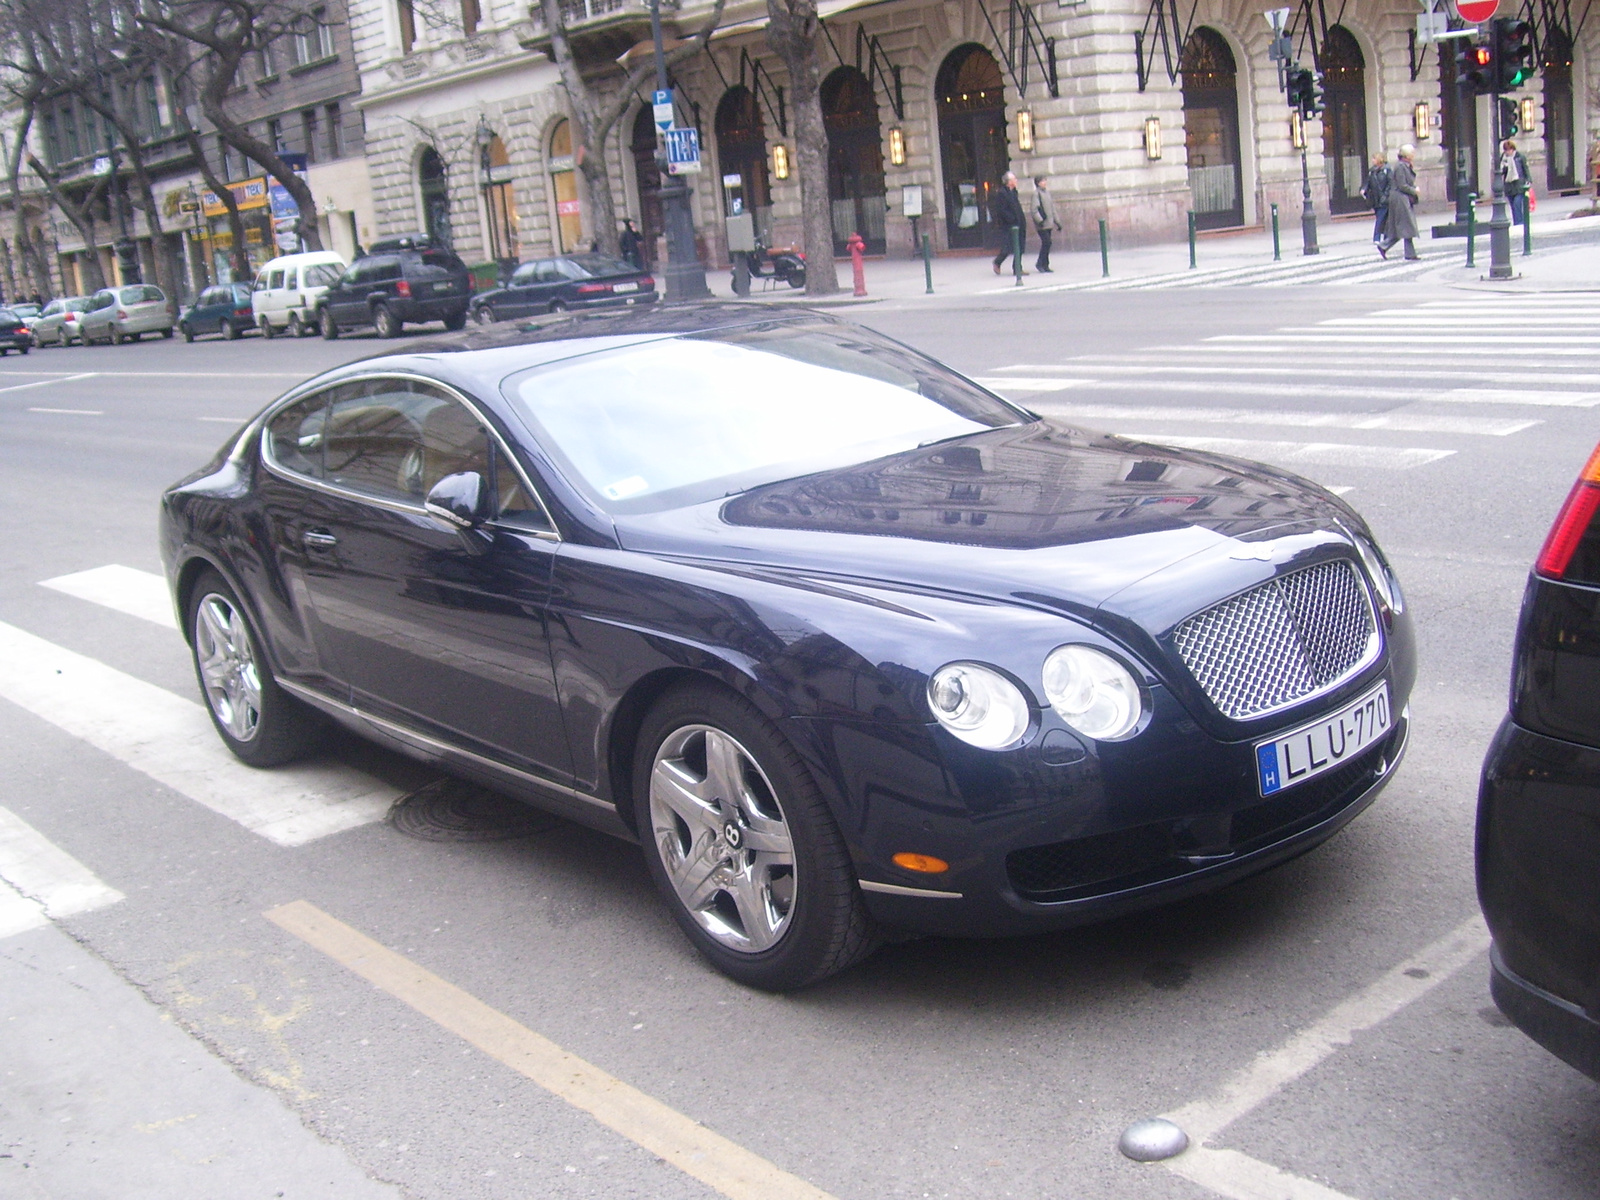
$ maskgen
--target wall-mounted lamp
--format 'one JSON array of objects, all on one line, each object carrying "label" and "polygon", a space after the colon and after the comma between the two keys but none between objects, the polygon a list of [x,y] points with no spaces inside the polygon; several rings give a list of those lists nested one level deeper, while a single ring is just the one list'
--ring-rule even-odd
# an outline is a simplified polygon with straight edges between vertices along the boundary
[{"label": "wall-mounted lamp", "polygon": [[779,143],[772,147],[772,169],[774,177],[779,180],[787,180],[790,174],[789,163],[789,157],[787,149],[783,144]]},{"label": "wall-mounted lamp", "polygon": [[906,146],[904,132],[899,126],[890,127],[888,138],[890,163],[895,166],[903,166],[906,161]]},{"label": "wall-mounted lamp", "polygon": [[1306,148],[1306,142],[1304,122],[1298,108],[1290,111],[1290,134],[1292,147],[1297,150]]},{"label": "wall-mounted lamp", "polygon": [[1017,141],[1018,149],[1023,152],[1031,152],[1034,148],[1034,139],[1033,118],[1030,110],[1022,109],[1017,112]]},{"label": "wall-mounted lamp", "polygon": [[1432,119],[1429,101],[1424,100],[1416,103],[1413,110],[1414,126],[1414,140],[1419,143],[1430,140],[1432,135]]},{"label": "wall-mounted lamp", "polygon": [[1152,116],[1145,119],[1143,129],[1144,149],[1148,160],[1161,160],[1163,152],[1161,126],[1159,117]]},{"label": "wall-mounted lamp", "polygon": [[1532,136],[1536,118],[1536,102],[1534,96],[1529,95],[1521,98],[1520,105],[1520,119],[1519,123],[1520,129],[1525,135]]}]

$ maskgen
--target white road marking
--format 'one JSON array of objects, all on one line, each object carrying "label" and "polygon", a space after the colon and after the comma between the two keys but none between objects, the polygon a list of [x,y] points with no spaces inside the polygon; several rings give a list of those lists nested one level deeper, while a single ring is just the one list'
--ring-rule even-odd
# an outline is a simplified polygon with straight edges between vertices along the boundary
[{"label": "white road marking", "polygon": [[1178,1157],[1165,1163],[1169,1170],[1230,1200],[1354,1200],[1348,1196],[1316,1182],[1290,1173],[1234,1150],[1194,1146]]},{"label": "white road marking", "polygon": [[244,425],[250,418],[246,417],[242,418],[218,416],[202,416],[197,418],[199,421],[208,422],[227,423],[233,425]]},{"label": "white road marking", "polygon": [[1269,441],[1138,432],[1118,431],[1118,436],[1132,440],[1205,451],[1296,468],[1307,466],[1333,466],[1366,469],[1405,470],[1428,464],[1453,455],[1455,450],[1447,450],[1324,443]]},{"label": "white road marking", "polygon": [[1057,377],[1047,378],[973,376],[973,381],[984,387],[996,390],[1002,389],[1016,391],[1057,391],[1080,385],[1101,383],[1099,380]]},{"label": "white road marking", "polygon": [[42,581],[42,586],[176,630],[177,626],[171,594],[163,577],[153,573],[114,564]]},{"label": "white road marking", "polygon": [[[1140,355],[1137,361],[1115,356],[1085,356],[1057,364],[1021,364],[996,367],[991,371],[1049,375],[1053,372],[1113,371],[1119,376],[1127,374],[1150,375],[1279,376],[1304,378],[1309,367],[1287,363],[1268,366],[1250,365],[1199,365],[1191,363],[1186,356]],[[1372,380],[1381,376],[1389,395],[1393,395],[1395,382],[1415,380],[1458,380],[1496,384],[1549,384],[1583,386],[1600,385],[1600,373],[1500,372],[1471,370],[1423,370],[1385,365],[1376,373],[1369,357],[1343,360],[1361,364],[1358,368],[1329,367],[1330,359],[1320,359],[1309,365],[1320,377]],[[1515,392],[1508,390],[1503,395],[1528,397],[1504,402],[1568,407],[1591,407],[1600,403],[1600,393],[1571,393],[1543,391]],[[1329,393],[1344,391],[1342,385],[1333,386]]]},{"label": "white road marking", "polygon": [[324,762],[255,771],[236,760],[220,741],[203,706],[13,627],[0,623],[0,696],[142,773],[277,844],[292,847],[340,831],[381,820],[400,792],[392,787],[344,764]]},{"label": "white road marking", "polygon": [[57,919],[95,910],[122,901],[123,894],[105,884],[86,867],[54,844],[8,809],[0,807],[0,878],[19,894],[35,903],[47,918]]},{"label": "white road marking", "polygon": [[40,905],[19,893],[8,885],[0,881],[0,939],[49,924],[49,919]]},{"label": "white road marking", "polygon": [[1473,388],[1460,388],[1419,398],[1444,403],[1500,404],[1584,408],[1590,408],[1600,405],[1600,393],[1565,393],[1511,389]]},{"label": "white road marking", "polygon": [[1445,414],[1308,412],[1109,405],[1061,401],[1040,404],[1041,411],[1066,415],[1082,421],[1134,421],[1327,428],[1505,437],[1543,423],[1538,420],[1460,416]]},{"label": "white road marking", "polygon": [[29,383],[12,385],[0,388],[0,392],[8,392],[52,385],[58,383],[69,382],[93,377],[97,373],[91,372],[63,376],[63,377],[47,379]]},{"label": "white road marking", "polygon": [[43,407],[29,407],[27,411],[36,413],[74,415],[88,415],[97,416],[104,415],[103,410],[90,410]]},{"label": "white road marking", "polygon": [[[109,378],[281,378],[306,379],[312,372],[178,371],[96,371],[66,375],[66,380],[98,377]],[[11,376],[63,376],[61,372],[26,370],[0,370],[0,378]]]}]

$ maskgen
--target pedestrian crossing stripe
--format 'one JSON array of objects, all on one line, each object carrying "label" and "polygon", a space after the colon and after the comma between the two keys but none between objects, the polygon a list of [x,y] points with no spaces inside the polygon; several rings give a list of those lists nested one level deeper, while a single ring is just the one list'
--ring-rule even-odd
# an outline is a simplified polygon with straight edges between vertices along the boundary
[{"label": "pedestrian crossing stripe", "polygon": [[42,586],[143,619],[170,629],[177,629],[172,598],[165,579],[153,573],[114,564],[42,581]]},{"label": "pedestrian crossing stripe", "polygon": [[124,900],[122,893],[100,881],[88,868],[54,844],[8,808],[0,807],[0,898],[0,939],[56,920],[90,912]]},{"label": "pedestrian crossing stripe", "polygon": [[1415,414],[1403,411],[1380,413],[1343,413],[1275,411],[1247,409],[1211,409],[1101,404],[1074,402],[1055,403],[1039,402],[1040,410],[1065,415],[1082,422],[1133,421],[1347,429],[1418,433],[1439,433],[1473,436],[1511,436],[1541,423],[1536,420],[1462,416],[1451,414]]},{"label": "pedestrian crossing stripe", "polygon": [[1220,437],[1175,435],[1165,433],[1124,431],[1118,435],[1129,440],[1209,452],[1296,469],[1308,466],[1325,466],[1362,469],[1405,470],[1435,462],[1455,454],[1454,450],[1347,444],[1252,440]]}]

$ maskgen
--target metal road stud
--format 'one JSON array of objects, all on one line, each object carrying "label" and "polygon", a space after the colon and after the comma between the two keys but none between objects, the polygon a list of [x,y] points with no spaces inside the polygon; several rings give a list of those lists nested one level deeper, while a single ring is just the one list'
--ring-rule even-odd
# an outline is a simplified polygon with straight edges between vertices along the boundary
[{"label": "metal road stud", "polygon": [[1178,1125],[1164,1118],[1148,1118],[1134,1122],[1122,1134],[1119,1140],[1119,1150],[1127,1157],[1138,1162],[1152,1162],[1173,1158],[1189,1147],[1189,1137]]}]

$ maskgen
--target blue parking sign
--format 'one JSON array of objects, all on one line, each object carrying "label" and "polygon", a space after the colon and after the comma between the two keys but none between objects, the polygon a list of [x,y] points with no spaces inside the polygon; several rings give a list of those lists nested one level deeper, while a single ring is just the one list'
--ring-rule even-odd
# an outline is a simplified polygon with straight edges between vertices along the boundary
[{"label": "blue parking sign", "polygon": [[698,133],[694,128],[674,128],[663,132],[669,173],[676,175],[700,172],[701,160]]}]

